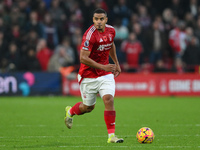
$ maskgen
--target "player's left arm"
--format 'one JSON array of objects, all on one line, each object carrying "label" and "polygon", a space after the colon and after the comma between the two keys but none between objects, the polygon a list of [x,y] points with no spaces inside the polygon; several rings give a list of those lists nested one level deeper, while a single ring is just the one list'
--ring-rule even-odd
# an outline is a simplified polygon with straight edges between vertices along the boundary
[{"label": "player's left arm", "polygon": [[116,77],[121,73],[121,69],[119,64],[116,52],[116,47],[113,41],[109,54],[114,63],[115,63],[116,67],[114,74],[115,78]]}]

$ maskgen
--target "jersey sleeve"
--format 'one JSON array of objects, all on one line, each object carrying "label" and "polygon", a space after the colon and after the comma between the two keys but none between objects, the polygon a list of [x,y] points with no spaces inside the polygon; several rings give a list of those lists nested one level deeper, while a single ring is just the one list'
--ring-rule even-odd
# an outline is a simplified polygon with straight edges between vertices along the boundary
[{"label": "jersey sleeve", "polygon": [[87,36],[86,32],[83,36],[81,46],[80,48],[81,50],[92,51],[93,46],[95,42],[95,37],[94,39],[93,33],[89,39],[85,37],[87,37],[86,34]]},{"label": "jersey sleeve", "polygon": [[113,33],[115,38],[116,33],[115,28],[113,28]]}]

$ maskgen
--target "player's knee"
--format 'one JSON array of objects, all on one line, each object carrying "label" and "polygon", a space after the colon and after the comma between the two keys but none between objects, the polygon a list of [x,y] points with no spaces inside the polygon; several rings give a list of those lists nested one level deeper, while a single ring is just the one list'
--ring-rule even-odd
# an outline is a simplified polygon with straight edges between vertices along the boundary
[{"label": "player's knee", "polygon": [[105,104],[109,105],[113,105],[114,101],[113,97],[110,95],[105,96],[103,97],[104,101]]}]

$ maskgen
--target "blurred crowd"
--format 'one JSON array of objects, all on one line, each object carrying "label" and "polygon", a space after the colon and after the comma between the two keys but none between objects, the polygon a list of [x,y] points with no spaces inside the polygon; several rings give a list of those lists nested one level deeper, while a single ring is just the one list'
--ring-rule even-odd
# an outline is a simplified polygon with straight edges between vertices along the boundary
[{"label": "blurred crowd", "polygon": [[122,70],[126,72],[175,72],[179,73],[190,72],[194,72],[199,68],[200,62],[200,6],[198,0],[163,0],[161,1],[155,0],[68,0],[2,0],[0,3],[0,73],[19,71],[63,71],[64,67],[74,66],[77,72],[79,64],[79,52],[83,34],[92,23],[92,19],[93,11],[97,8],[102,8],[108,12],[108,24],[114,26],[116,31],[115,43],[118,57]]}]

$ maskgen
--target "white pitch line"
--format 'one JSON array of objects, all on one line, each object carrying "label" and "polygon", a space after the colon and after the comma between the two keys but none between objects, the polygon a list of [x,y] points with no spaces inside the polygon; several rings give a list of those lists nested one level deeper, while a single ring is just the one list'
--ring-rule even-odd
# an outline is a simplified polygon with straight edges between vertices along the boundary
[{"label": "white pitch line", "polygon": [[[96,135],[92,136],[81,136],[77,135],[76,137],[76,135],[72,136],[67,136],[67,135],[65,136],[28,136],[14,137],[0,137],[1,138],[53,138],[57,137],[64,138],[73,138],[75,137],[80,138],[91,137],[102,138],[107,137],[106,135],[102,135],[94,136]],[[168,137],[166,136],[171,137],[176,137],[183,136],[187,137],[194,136],[199,137],[200,135],[198,134],[194,135],[156,135],[155,134],[156,138],[163,137]],[[135,137],[135,135],[119,135],[122,137]]]},{"label": "white pitch line", "polygon": [[[187,126],[185,127],[190,126],[200,126],[200,124],[170,124],[172,125],[168,125],[173,127],[180,126]],[[168,126],[167,124],[166,126]]]},{"label": "white pitch line", "polygon": [[200,135],[196,134],[197,135],[155,135],[158,136],[200,136]]},{"label": "white pitch line", "polygon": [[[114,147],[121,148],[142,148],[142,146],[122,146],[118,145],[120,146],[58,146],[59,147],[63,147],[68,148],[66,147],[71,148],[105,148],[103,147],[109,148],[110,147],[110,148]],[[155,149],[160,148],[158,149],[163,148],[170,148],[168,149],[175,148],[200,148],[200,146],[153,146],[149,147],[152,149],[153,148]]]},{"label": "white pitch line", "polygon": [[[166,124],[162,126],[166,126],[175,127],[184,126],[188,127],[189,126],[193,126],[200,127],[200,124],[174,124],[166,125]],[[16,125],[16,127],[47,127],[47,125],[26,125],[20,124],[22,125]],[[105,127],[105,124],[94,124],[90,126],[97,127]],[[116,124],[116,126],[121,127],[126,127],[135,126],[131,124],[129,125],[130,124],[127,125],[122,125]],[[80,124],[75,125],[73,126],[80,127],[84,127],[88,125]],[[140,125],[143,126],[151,126],[149,125]]]},{"label": "white pitch line", "polygon": [[46,125],[16,125],[16,127],[46,127]]},{"label": "white pitch line", "polygon": [[[57,146],[55,147],[68,148],[114,148],[112,147],[121,148],[141,148],[144,146],[140,145],[142,146],[137,145],[139,146],[119,146],[121,145],[115,146],[67,146],[63,145],[65,146]],[[174,146],[166,145],[164,146],[150,146],[149,148],[157,149],[161,149],[166,148],[166,149],[179,148],[191,148],[193,149],[200,148],[200,146],[188,146],[180,145]],[[39,147],[48,147],[50,146],[42,145]],[[22,145],[24,146],[19,145],[22,147],[26,147],[28,145]],[[5,147],[7,146],[5,145],[0,145],[0,146]],[[18,147],[17,145],[16,147]]]},{"label": "white pitch line", "polygon": [[21,136],[21,138],[54,138],[56,136]]},{"label": "white pitch line", "polygon": [[[200,127],[200,124],[168,124],[170,125],[165,124],[164,125],[160,125],[162,126],[177,127],[182,126],[180,127],[185,127],[183,126],[188,127],[193,126]],[[116,126],[121,127],[128,127],[132,126],[130,127],[135,126],[131,124],[129,125],[130,124],[122,125],[116,124]],[[90,126],[97,127],[105,127],[105,124],[94,124]],[[84,127],[88,125],[80,124],[82,125],[78,124],[73,126],[80,127]],[[140,125],[145,127],[146,126],[151,126],[149,125]]]},{"label": "white pitch line", "polygon": [[60,147],[68,147],[81,148],[85,147],[92,148],[96,148],[109,147],[114,147],[127,148],[131,146],[57,146]]}]

